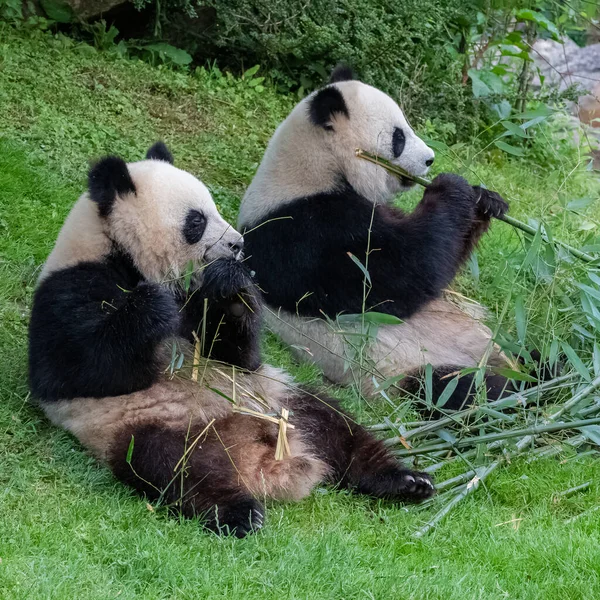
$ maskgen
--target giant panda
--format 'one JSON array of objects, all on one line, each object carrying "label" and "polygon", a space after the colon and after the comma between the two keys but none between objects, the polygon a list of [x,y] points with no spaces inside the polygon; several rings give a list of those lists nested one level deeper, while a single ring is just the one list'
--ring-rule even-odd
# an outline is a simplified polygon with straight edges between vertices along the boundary
[{"label": "giant panda", "polygon": [[[117,479],[188,517],[200,517],[208,529],[243,536],[263,526],[265,499],[300,500],[318,483],[327,482],[373,496],[402,501],[420,501],[435,493],[429,476],[408,470],[331,398],[298,387],[283,370],[261,363],[259,344],[262,298],[243,260],[243,238],[219,214],[207,188],[192,175],[174,167],[171,153],[162,142],[151,147],[145,160],[129,164],[114,155],[102,159],[90,169],[88,189],[74,205],[43,268],[34,297],[29,332],[30,388],[50,421],[72,433],[91,453],[110,466]],[[278,439],[286,450],[276,457]]]},{"label": "giant panda", "polygon": [[[238,227],[245,234],[247,258],[269,307],[266,315],[267,325],[303,359],[318,364],[328,379],[339,384],[358,382],[365,394],[376,393],[387,382],[415,391],[427,363],[433,366],[431,386],[434,396],[440,396],[453,374],[464,368],[485,365],[506,367],[508,359],[493,342],[490,329],[482,323],[480,310],[466,310],[443,293],[495,217],[503,216],[509,205],[496,193],[467,183],[460,175],[438,174],[410,215],[390,205],[392,198],[410,187],[411,181],[390,175],[384,168],[356,157],[356,148],[380,155],[414,175],[425,176],[434,160],[434,153],[414,132],[397,103],[383,92],[355,79],[351,71],[344,66],[334,69],[329,84],[302,100],[275,132],[240,207]],[[357,357],[364,328],[346,317],[342,326],[339,316],[366,312],[388,313],[403,322],[379,326],[374,343],[366,344],[366,361]],[[444,408],[457,409],[475,394],[472,375],[461,377]],[[485,381],[489,399],[504,393],[510,382],[489,370]]]}]

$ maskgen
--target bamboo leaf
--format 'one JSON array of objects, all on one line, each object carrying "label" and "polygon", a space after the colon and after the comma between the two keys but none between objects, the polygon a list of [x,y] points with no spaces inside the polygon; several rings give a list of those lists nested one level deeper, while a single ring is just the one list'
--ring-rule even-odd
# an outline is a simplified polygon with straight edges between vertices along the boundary
[{"label": "bamboo leaf", "polygon": [[184,289],[186,293],[188,293],[190,289],[191,281],[194,270],[194,263],[193,261],[189,261],[186,266],[185,274],[184,279]]},{"label": "bamboo leaf", "polygon": [[532,383],[537,382],[537,379],[526,373],[503,367],[492,367],[491,369],[494,373],[502,376],[508,379],[519,381],[531,382]]},{"label": "bamboo leaf", "polygon": [[579,430],[585,435],[585,437],[593,443],[600,446],[600,425],[589,425],[580,428]]},{"label": "bamboo leaf", "polygon": [[512,146],[501,140],[496,140],[494,143],[498,148],[509,154],[516,156],[524,156],[524,149]]},{"label": "bamboo leaf", "polygon": [[370,312],[365,312],[362,316],[366,322],[379,325],[395,325],[402,324],[403,321],[397,317],[393,315],[382,313],[368,311]]},{"label": "bamboo leaf", "polygon": [[567,342],[563,342],[562,347],[565,354],[572,365],[585,381],[590,382],[592,379],[588,369],[583,362],[576,353],[575,351]]},{"label": "bamboo leaf", "polygon": [[522,138],[528,138],[527,134],[522,127],[510,121],[502,121],[501,123],[503,127],[507,130],[507,133],[511,135],[515,135]]},{"label": "bamboo leaf", "polygon": [[548,358],[550,366],[554,366],[556,364],[558,357],[559,347],[559,343],[557,339],[555,338],[552,342],[550,348],[549,354],[549,358]]},{"label": "bamboo leaf", "polygon": [[351,259],[359,268],[362,272],[365,277],[366,281],[371,285],[371,281],[370,276],[365,266],[361,263],[359,259],[351,253],[347,251],[347,254]]},{"label": "bamboo leaf", "polygon": [[538,223],[537,229],[524,261],[522,266],[524,270],[525,269],[530,266],[533,262],[538,256],[542,242],[542,234],[541,227]]},{"label": "bamboo leaf", "polygon": [[573,200],[566,205],[566,208],[571,211],[577,211],[586,208],[592,204],[596,200],[592,197],[585,197]]},{"label": "bamboo leaf", "polygon": [[526,336],[527,324],[527,317],[524,304],[524,299],[522,295],[517,295],[515,302],[515,318],[516,326],[517,330],[518,340],[521,344],[524,344]]},{"label": "bamboo leaf", "polygon": [[445,429],[441,429],[436,431],[437,436],[444,441],[453,444],[456,442],[456,437],[449,431]]},{"label": "bamboo leaf", "polygon": [[394,385],[406,377],[403,373],[402,375],[393,376],[386,379],[380,383],[376,385],[374,391],[378,393],[388,388],[393,385]]},{"label": "bamboo leaf", "polygon": [[127,464],[131,464],[131,461],[134,449],[134,437],[132,434],[131,439],[128,448],[126,459]]},{"label": "bamboo leaf", "polygon": [[590,272],[588,272],[588,276],[596,285],[600,286],[600,277],[594,273]]},{"label": "bamboo leaf", "polygon": [[433,389],[432,378],[433,372],[433,368],[431,364],[427,364],[425,368],[425,401],[428,406],[432,406]]},{"label": "bamboo leaf", "polygon": [[581,289],[589,295],[595,299],[600,301],[600,291],[587,285],[576,282],[575,284]]},{"label": "bamboo leaf", "polygon": [[454,378],[450,380],[437,400],[435,405],[439,408],[442,408],[447,403],[451,396],[454,392],[459,382],[459,376],[455,376]]},{"label": "bamboo leaf", "polygon": [[513,117],[517,119],[522,119],[526,120],[533,119],[540,117],[547,117],[553,114],[553,112],[547,105],[543,105],[538,108],[534,110],[526,111],[518,114]]}]

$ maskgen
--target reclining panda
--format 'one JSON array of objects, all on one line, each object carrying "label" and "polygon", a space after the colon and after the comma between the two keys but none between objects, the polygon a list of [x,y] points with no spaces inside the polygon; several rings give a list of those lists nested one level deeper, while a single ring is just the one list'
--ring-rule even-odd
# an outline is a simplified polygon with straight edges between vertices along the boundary
[{"label": "reclining panda", "polygon": [[[450,174],[437,175],[413,213],[406,214],[388,204],[395,195],[412,185],[408,180],[400,181],[381,167],[355,157],[356,147],[380,155],[414,175],[425,176],[435,155],[412,130],[397,103],[382,92],[355,79],[346,67],[337,67],[328,85],[302,100],[274,133],[256,174],[243,199],[238,220],[239,231],[245,231],[246,254],[270,309],[265,316],[268,324],[302,359],[316,362],[332,382],[344,384],[360,378],[365,394],[390,376],[408,375],[400,385],[415,387],[415,377],[427,363],[432,364],[434,396],[446,388],[448,373],[481,364],[506,366],[506,358],[492,342],[489,328],[441,296],[488,227],[492,216],[502,216],[509,206],[497,193],[469,185],[462,177]],[[367,353],[368,361],[359,364],[360,374],[354,369],[357,344],[333,322],[339,314],[361,314],[364,310],[391,314],[403,320],[403,324],[381,326]],[[472,377],[463,376],[445,408],[458,408],[472,392]],[[489,372],[487,379],[488,398],[500,395],[508,381]],[[366,269],[370,280],[353,260],[354,256]]]},{"label": "reclining panda", "polygon": [[[381,444],[338,407],[335,400],[297,388],[284,371],[261,363],[259,348],[261,297],[242,260],[243,237],[222,219],[206,187],[191,175],[174,167],[167,147],[160,142],[149,150],[146,160],[128,164],[116,156],[102,159],[89,172],[89,189],[74,206],[43,269],[34,298],[30,326],[30,386],[50,421],[74,434],[85,447],[110,466],[116,477],[148,497],[158,499],[188,517],[200,516],[210,530],[232,532],[239,538],[263,526],[265,498],[299,501],[317,484],[326,481],[378,497],[415,502],[431,496],[434,490],[429,476],[405,469]],[[289,410],[288,453],[275,459],[279,428],[276,418]]]}]

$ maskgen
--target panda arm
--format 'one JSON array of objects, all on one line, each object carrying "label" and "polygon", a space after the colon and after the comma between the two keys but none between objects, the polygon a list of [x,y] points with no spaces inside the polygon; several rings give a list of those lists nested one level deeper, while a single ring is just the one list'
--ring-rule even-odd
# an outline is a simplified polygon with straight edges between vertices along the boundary
[{"label": "panda arm", "polygon": [[[341,313],[360,313],[364,309],[393,314],[401,318],[407,318],[440,294],[443,288],[452,280],[465,257],[465,247],[474,222],[476,195],[472,188],[463,178],[453,175],[442,175],[427,189],[422,200],[413,213],[408,215],[384,205],[374,205],[350,188],[294,201],[283,206],[269,215],[264,224],[245,235],[247,255],[258,276],[258,282],[269,304],[304,316],[320,316],[324,313],[332,318]],[[349,254],[367,268],[372,286],[365,285],[365,275]]]},{"label": "panda arm", "polygon": [[77,266],[54,273],[42,282],[35,295],[30,326],[30,377],[34,394],[46,399],[65,398],[80,396],[105,396],[125,394],[147,387],[155,381],[160,371],[156,354],[157,344],[175,332],[179,321],[177,304],[171,294],[158,285],[133,280],[118,269],[103,263],[83,263]]},{"label": "panda arm", "polygon": [[261,300],[259,292],[244,264],[233,258],[221,258],[210,263],[205,269],[201,287],[193,292],[184,303],[182,311],[183,318],[179,334],[193,342],[193,331],[199,339],[204,335],[203,346],[205,356],[210,358],[246,369],[255,370],[260,366],[260,350]]},{"label": "panda arm", "polygon": [[407,215],[388,207],[381,207],[374,222],[371,236],[373,252],[369,253],[369,271],[372,281],[372,289],[368,297],[368,306],[405,318],[413,314],[430,301],[438,297],[455,276],[474,245],[472,233],[481,231],[478,225],[477,196],[475,190],[460,176],[445,174],[437,177],[425,192],[421,201],[413,212]]}]

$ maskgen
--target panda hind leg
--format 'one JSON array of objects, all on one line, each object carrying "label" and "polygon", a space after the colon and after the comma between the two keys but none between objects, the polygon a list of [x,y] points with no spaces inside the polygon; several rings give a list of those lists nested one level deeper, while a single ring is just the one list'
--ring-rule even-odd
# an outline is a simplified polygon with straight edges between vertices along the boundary
[{"label": "panda hind leg", "polygon": [[[470,373],[460,377],[455,388],[444,403],[443,411],[454,411],[468,408],[476,403],[477,388],[474,374]],[[485,387],[487,401],[494,401],[510,395],[518,391],[511,380],[492,371],[487,371],[482,382]],[[447,365],[434,368],[432,373],[431,388],[431,395],[432,403],[434,407],[449,383],[464,367]],[[531,355],[535,365],[530,374],[537,381],[526,386],[535,385],[538,381],[542,382],[553,378],[560,367],[560,361],[552,368],[542,362],[539,351],[531,351]],[[407,377],[403,382],[403,390],[413,394],[424,403],[425,397],[424,373],[420,371],[416,376]],[[431,409],[423,404],[417,407],[422,414],[431,415],[439,415],[441,410]]]},{"label": "panda hind leg", "polygon": [[435,488],[429,475],[408,469],[393,456],[383,444],[342,410],[336,400],[313,395],[308,392],[295,397],[290,403],[294,416],[294,422],[299,429],[307,447],[329,467],[327,482],[370,496],[389,500],[414,503],[422,501],[434,495]]},{"label": "panda hind leg", "polygon": [[264,522],[265,508],[241,482],[225,446],[214,429],[202,434],[204,427],[177,430],[158,423],[143,423],[124,426],[115,438],[108,456],[110,468],[119,480],[150,499],[159,500],[171,510],[188,518],[199,518],[206,529],[222,534],[241,538],[261,528]]}]

